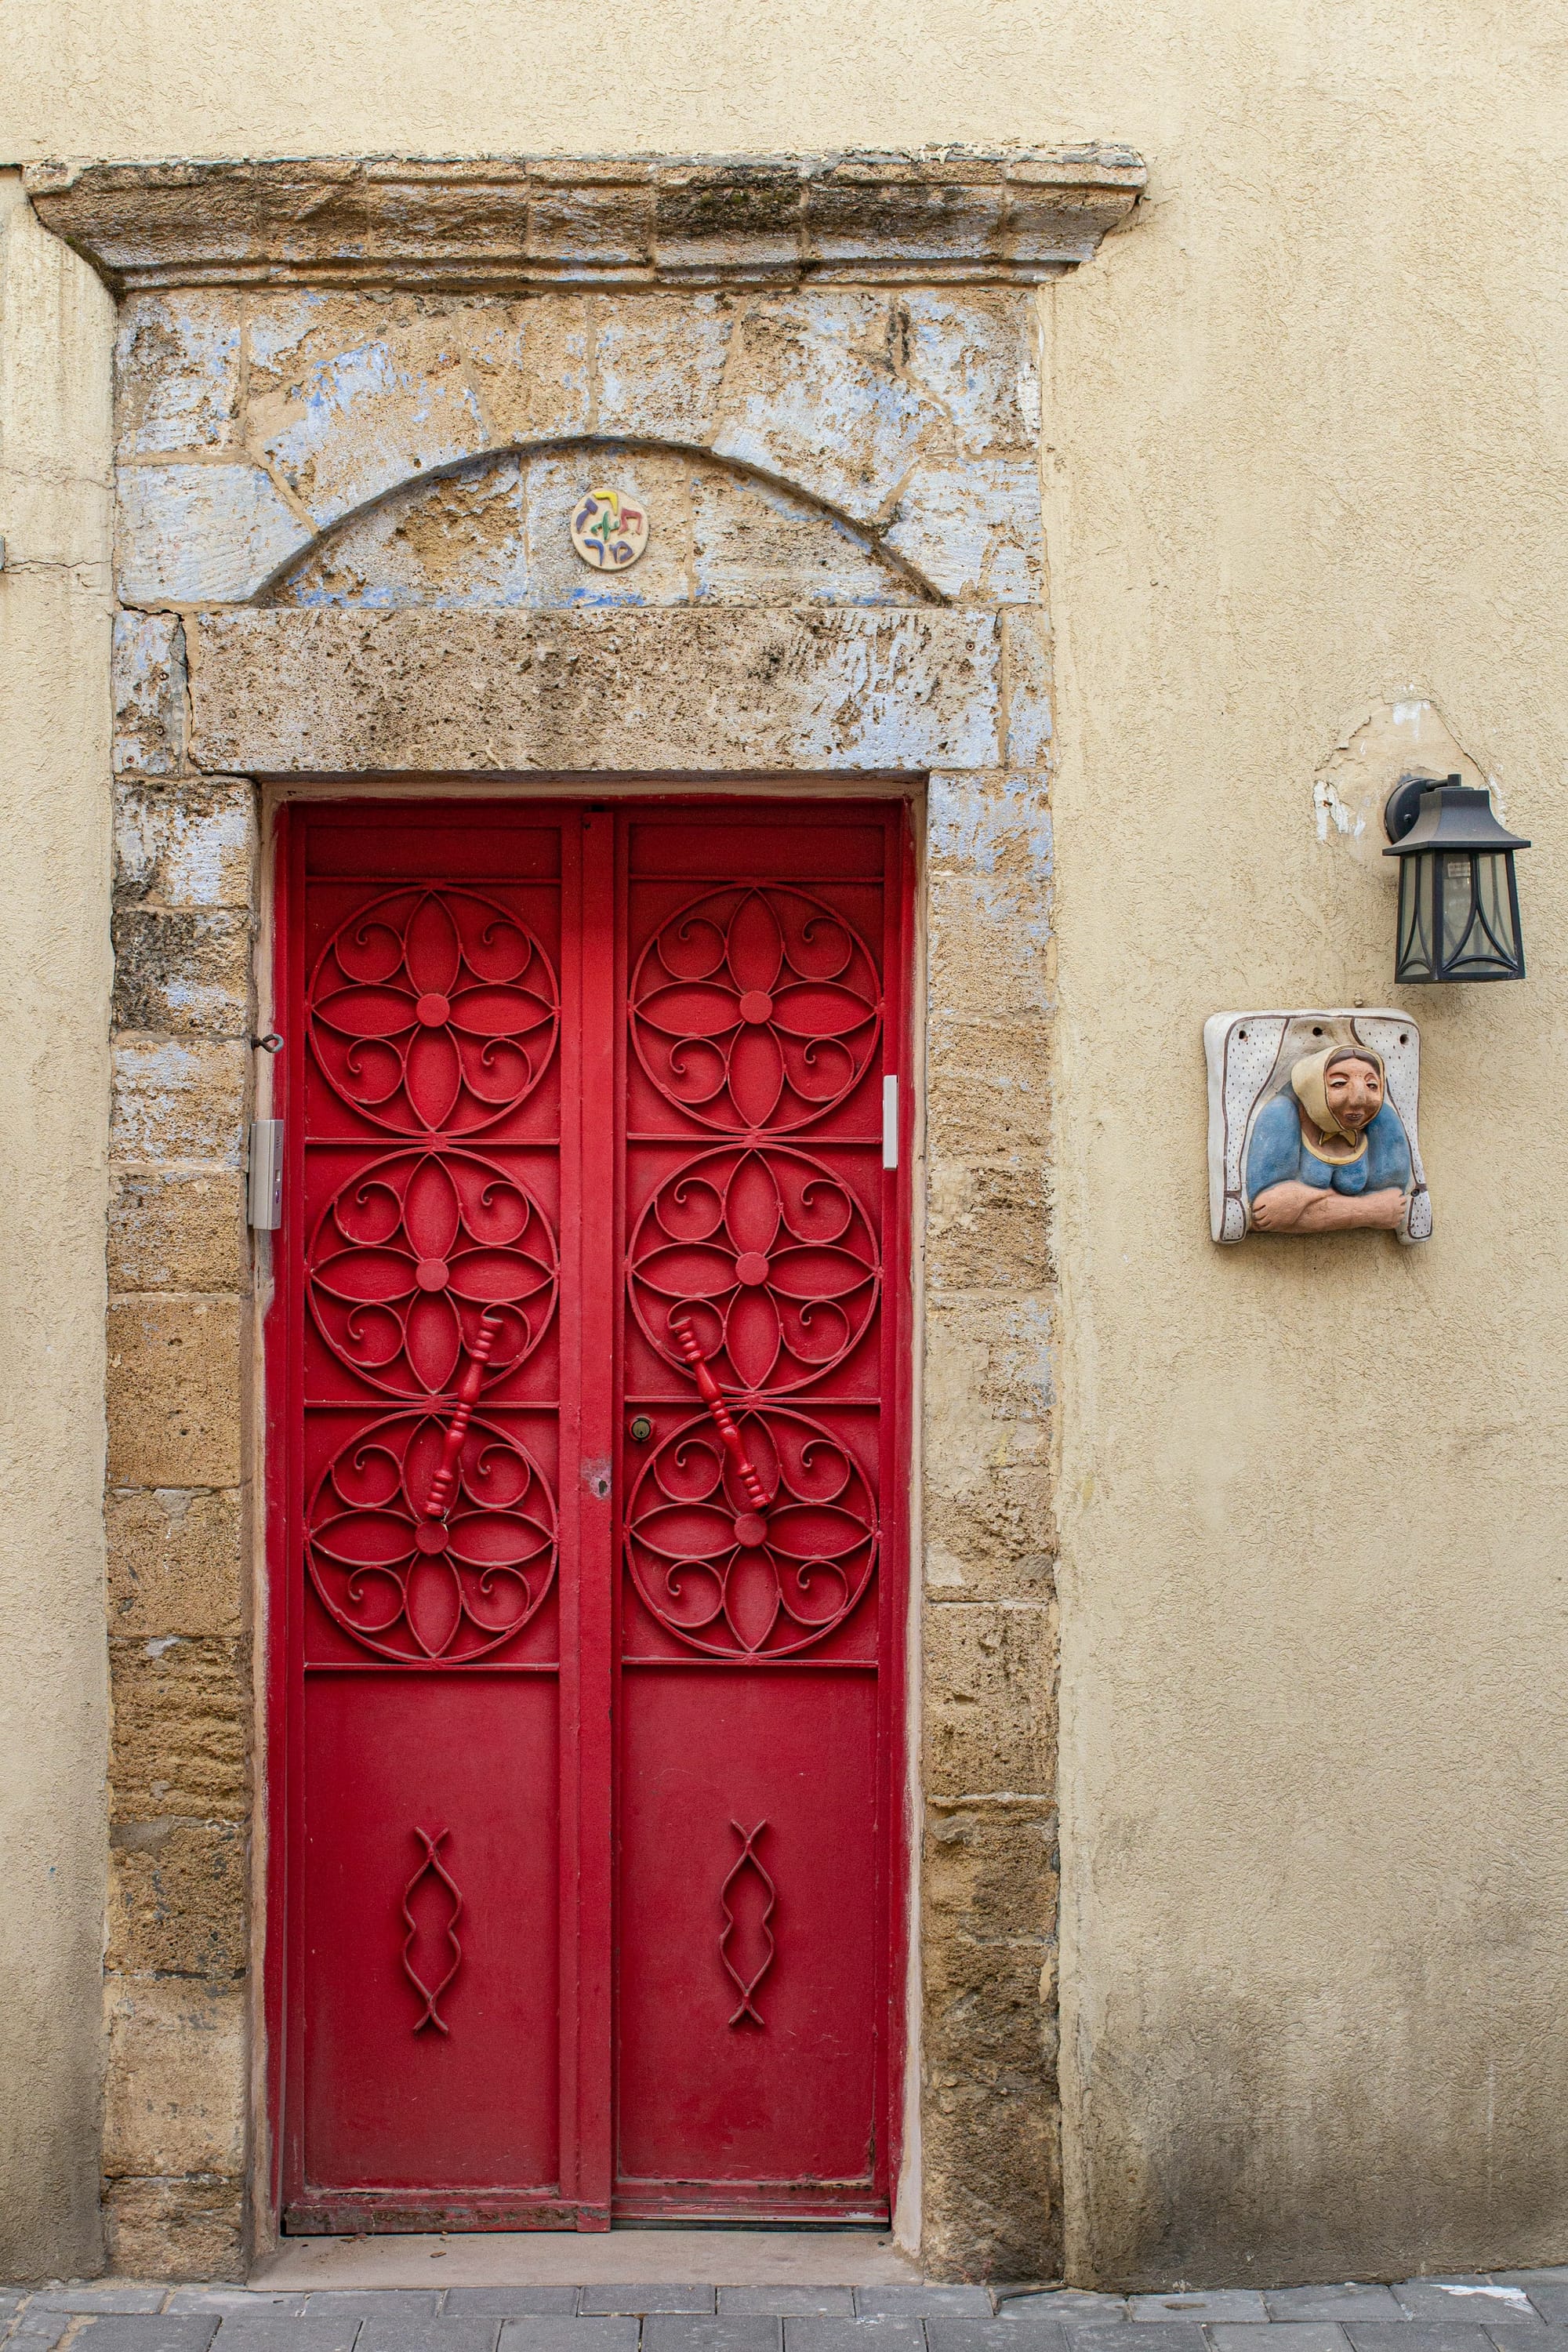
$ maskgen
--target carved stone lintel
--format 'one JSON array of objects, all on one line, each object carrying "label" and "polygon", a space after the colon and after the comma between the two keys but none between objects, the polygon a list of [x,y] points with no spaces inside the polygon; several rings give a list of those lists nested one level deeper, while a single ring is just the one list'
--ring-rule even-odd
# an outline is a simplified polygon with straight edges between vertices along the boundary
[{"label": "carved stone lintel", "polygon": [[724,159],[339,159],[32,164],[24,180],[39,216],[120,292],[207,284],[396,287],[521,292],[567,287],[641,289],[805,283],[1026,286],[1060,274],[1091,257],[1106,232],[1131,213],[1147,179],[1142,160],[1126,147],[1090,145],[1021,152]]}]

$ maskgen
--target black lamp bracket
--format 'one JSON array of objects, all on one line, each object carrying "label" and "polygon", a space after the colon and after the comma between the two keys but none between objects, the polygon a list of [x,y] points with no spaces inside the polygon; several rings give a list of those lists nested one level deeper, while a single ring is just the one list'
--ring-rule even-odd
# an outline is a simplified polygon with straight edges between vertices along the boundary
[{"label": "black lamp bracket", "polygon": [[1428,789],[1442,783],[1458,787],[1462,782],[1461,774],[1454,773],[1442,777],[1408,773],[1402,776],[1385,803],[1384,815],[1384,831],[1390,843],[1398,844],[1413,828],[1419,814],[1422,795]]}]

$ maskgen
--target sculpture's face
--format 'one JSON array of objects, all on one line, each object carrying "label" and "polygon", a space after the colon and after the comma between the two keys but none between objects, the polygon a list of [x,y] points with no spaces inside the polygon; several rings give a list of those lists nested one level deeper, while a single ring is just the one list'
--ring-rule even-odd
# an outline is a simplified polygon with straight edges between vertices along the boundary
[{"label": "sculpture's face", "polygon": [[1324,1082],[1326,1101],[1342,1126],[1353,1134],[1360,1135],[1383,1108],[1384,1084],[1376,1066],[1361,1059],[1351,1058],[1334,1062],[1327,1070]]}]

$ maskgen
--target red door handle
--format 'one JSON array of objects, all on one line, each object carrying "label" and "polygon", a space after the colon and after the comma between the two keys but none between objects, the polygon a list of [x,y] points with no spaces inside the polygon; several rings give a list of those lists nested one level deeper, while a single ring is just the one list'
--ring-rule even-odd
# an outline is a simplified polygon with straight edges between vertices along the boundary
[{"label": "red door handle", "polygon": [[744,1546],[754,1547],[765,1539],[768,1499],[760,1476],[748,1458],[740,1433],[704,1358],[689,1315],[677,1310],[668,1317],[668,1330],[689,1367],[698,1388],[719,1431],[721,1440],[753,1511],[738,1515],[735,1524],[737,1539]]},{"label": "red door handle", "polygon": [[500,1328],[500,1318],[489,1307],[481,1314],[479,1328],[457,1390],[457,1402],[452,1420],[447,1426],[440,1462],[431,1484],[426,1507],[426,1519],[438,1522],[446,1517],[455,1486],[458,1461],[479,1394],[485,1368]]}]

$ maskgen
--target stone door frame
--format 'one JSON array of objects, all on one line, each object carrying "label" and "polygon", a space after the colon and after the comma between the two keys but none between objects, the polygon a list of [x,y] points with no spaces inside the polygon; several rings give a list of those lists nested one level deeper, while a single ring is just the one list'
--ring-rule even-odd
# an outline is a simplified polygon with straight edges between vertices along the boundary
[{"label": "stone door frame", "polygon": [[[264,1108],[268,875],[256,822],[279,794],[349,790],[908,793],[925,808],[916,928],[923,948],[923,1290],[918,1300],[914,1523],[924,1529],[923,1598],[910,1597],[912,1958],[905,2177],[895,2225],[937,2275],[1049,2275],[1060,2259],[1059,2164],[1054,2089],[1054,1618],[1046,1496],[1052,1304],[1044,1234],[1048,1057],[1051,709],[1036,457],[1018,436],[994,457],[975,390],[1026,416],[994,353],[1032,337],[1033,288],[1074,268],[1134,205],[1143,172],[1123,150],[707,163],[391,163],[49,167],[28,174],[34,205],[122,297],[115,759],[119,839],[109,1498],[138,1600],[137,1637],[112,1643],[122,1874],[110,1946],[108,2203],[115,2267],[231,2270],[273,2230],[267,2076],[278,2038],[261,2003],[265,1837],[254,1837],[252,1928],[196,1933],[201,1896],[145,1859],[184,1839],[197,1879],[254,1824],[265,1762],[251,1685],[264,1454],[255,1408],[265,1257],[235,1230],[246,1119]],[[651,440],[835,531],[891,582],[886,594],[706,591],[661,605],[287,599],[314,551],[416,485],[597,436],[623,447]],[[321,394],[258,392],[257,356],[305,304],[339,339],[316,367]],[[227,1523],[251,1529],[226,1559],[222,1604],[173,1600],[192,1526]],[[723,380],[647,422],[720,314],[733,352]],[[187,2126],[161,2136],[139,2124],[138,2085],[173,2053]],[[481,395],[448,396],[483,373],[494,332],[546,337]],[[571,336],[586,337],[592,414],[563,421]],[[218,1763],[186,1754],[192,1707],[223,1718]],[[631,344],[640,350],[617,417],[603,403]],[[518,386],[534,407],[495,420]]]}]

